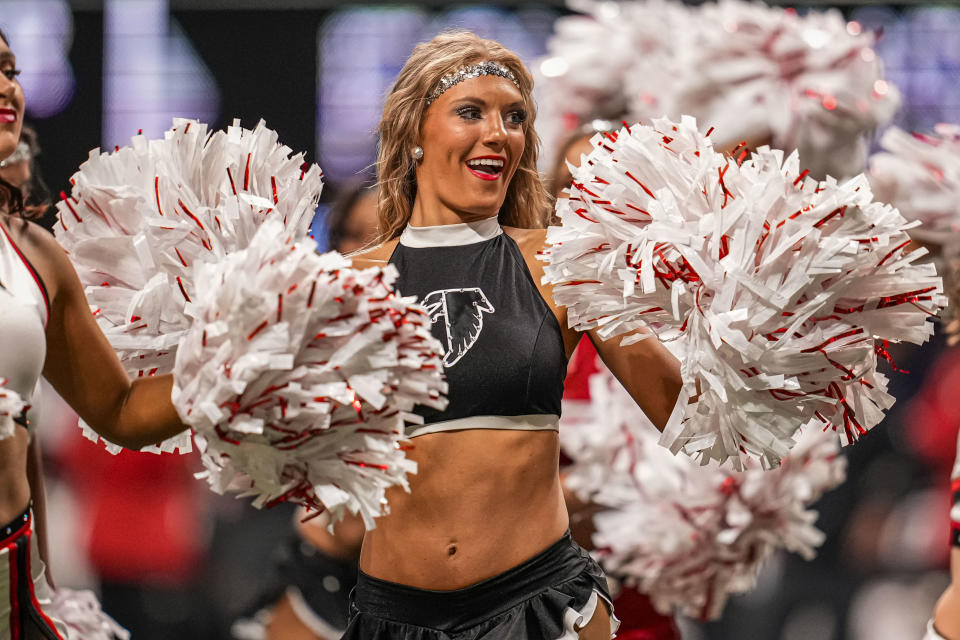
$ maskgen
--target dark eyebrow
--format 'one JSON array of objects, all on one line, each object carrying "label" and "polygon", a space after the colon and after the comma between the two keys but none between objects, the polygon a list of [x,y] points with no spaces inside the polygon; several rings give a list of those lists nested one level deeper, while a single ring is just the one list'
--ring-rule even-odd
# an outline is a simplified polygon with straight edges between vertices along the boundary
[{"label": "dark eyebrow", "polygon": [[[476,96],[465,96],[454,101],[458,103],[470,102],[482,107],[487,107],[487,102],[480,97]],[[518,100],[503,107],[509,109],[514,108],[521,108],[526,106],[523,100]]]},{"label": "dark eyebrow", "polygon": [[467,102],[473,103],[477,105],[482,107],[486,107],[487,105],[486,101],[479,97],[475,96],[465,96],[458,99],[454,102],[460,103]]}]

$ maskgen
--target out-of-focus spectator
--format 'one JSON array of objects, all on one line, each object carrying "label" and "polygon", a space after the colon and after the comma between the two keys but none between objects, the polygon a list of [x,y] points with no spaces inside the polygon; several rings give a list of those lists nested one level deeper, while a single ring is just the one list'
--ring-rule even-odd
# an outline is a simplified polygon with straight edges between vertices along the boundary
[{"label": "out-of-focus spectator", "polygon": [[327,216],[326,227],[328,238],[328,246],[344,254],[349,254],[367,246],[376,238],[378,221],[377,219],[378,193],[374,184],[368,180],[359,180],[345,186],[338,195]]},{"label": "out-of-focus spectator", "polygon": [[561,143],[547,179],[547,187],[553,197],[557,198],[562,190],[570,186],[572,175],[567,163],[579,167],[581,155],[590,153],[593,147],[590,140],[599,130],[611,130],[616,126],[611,121],[595,120],[571,134]]}]

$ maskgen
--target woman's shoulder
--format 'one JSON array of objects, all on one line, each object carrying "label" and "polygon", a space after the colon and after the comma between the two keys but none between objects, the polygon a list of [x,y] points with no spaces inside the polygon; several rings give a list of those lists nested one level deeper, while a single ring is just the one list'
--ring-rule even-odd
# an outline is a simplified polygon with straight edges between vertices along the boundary
[{"label": "woman's shoulder", "polygon": [[61,245],[50,231],[36,223],[16,215],[2,214],[2,221],[12,240],[37,272],[43,281],[52,300],[65,276],[73,272],[73,267]]},{"label": "woman's shoulder", "polygon": [[502,228],[505,234],[515,241],[527,261],[533,260],[536,261],[536,256],[546,245],[547,230],[543,228],[537,228],[533,229],[504,226]]},{"label": "woman's shoulder", "polygon": [[539,250],[545,245],[547,230],[546,228],[522,228],[506,226],[502,226],[503,231],[522,247],[526,246],[535,247]]},{"label": "woman's shoulder", "polygon": [[399,241],[399,238],[394,238],[372,248],[364,250],[345,256],[352,260],[352,264],[356,268],[383,267],[388,263]]},{"label": "woman's shoulder", "polygon": [[2,214],[2,221],[12,240],[32,263],[41,262],[49,262],[56,259],[55,256],[64,252],[51,232],[36,223],[16,215]]}]

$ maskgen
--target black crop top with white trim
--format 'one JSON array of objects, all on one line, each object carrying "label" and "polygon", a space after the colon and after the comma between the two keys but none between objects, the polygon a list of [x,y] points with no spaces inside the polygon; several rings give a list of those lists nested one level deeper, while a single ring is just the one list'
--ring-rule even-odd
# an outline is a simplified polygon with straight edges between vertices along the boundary
[{"label": "black crop top with white trim", "polygon": [[430,433],[466,429],[557,430],[567,361],[561,330],[552,310],[542,297],[514,240],[503,233],[495,217],[480,222],[430,227],[407,227],[389,261],[400,271],[396,289],[403,295],[413,295],[427,308],[433,321],[432,332],[446,348],[444,360],[449,403],[445,411],[422,407],[417,410],[425,424],[407,427],[408,438]]}]

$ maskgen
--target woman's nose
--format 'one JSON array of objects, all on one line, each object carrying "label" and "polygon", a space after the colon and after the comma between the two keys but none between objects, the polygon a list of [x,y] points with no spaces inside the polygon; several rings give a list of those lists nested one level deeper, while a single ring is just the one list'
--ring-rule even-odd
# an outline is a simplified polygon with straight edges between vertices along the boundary
[{"label": "woman's nose", "polygon": [[486,145],[496,149],[502,148],[507,139],[507,132],[502,118],[499,114],[487,119],[484,142]]},{"label": "woman's nose", "polygon": [[0,95],[8,102],[12,101],[14,92],[16,87],[16,82],[7,78],[6,74],[0,73]]}]

